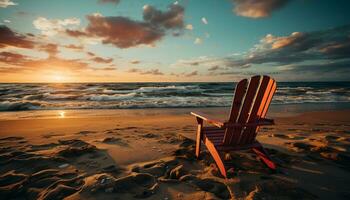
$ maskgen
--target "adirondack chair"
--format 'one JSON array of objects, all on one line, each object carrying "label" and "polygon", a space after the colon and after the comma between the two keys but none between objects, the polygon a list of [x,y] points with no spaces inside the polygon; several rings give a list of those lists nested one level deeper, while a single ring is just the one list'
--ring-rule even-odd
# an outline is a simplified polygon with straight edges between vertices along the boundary
[{"label": "adirondack chair", "polygon": [[[195,116],[198,124],[197,128],[196,145],[195,153],[197,158],[200,156],[201,142],[202,140],[214,159],[222,175],[226,178],[227,176],[227,170],[232,168],[232,161],[231,163],[224,160],[224,153],[232,151],[246,150],[251,149],[260,159],[264,163],[271,169],[275,170],[276,166],[270,158],[268,154],[260,143],[256,139],[256,137],[259,127],[265,125],[273,125],[275,121],[265,118],[269,106],[276,89],[276,81],[267,76],[253,76],[250,80],[244,79],[237,84],[229,118],[226,122],[211,118],[205,114],[192,112],[190,113]],[[204,121],[214,126],[203,126]]]}]

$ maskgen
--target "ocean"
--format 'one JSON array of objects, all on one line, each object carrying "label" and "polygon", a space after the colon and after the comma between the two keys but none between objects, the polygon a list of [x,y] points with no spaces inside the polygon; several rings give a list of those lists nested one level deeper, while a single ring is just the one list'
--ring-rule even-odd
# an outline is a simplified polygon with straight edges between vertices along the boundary
[{"label": "ocean", "polygon": [[[0,83],[0,111],[39,110],[91,109],[124,109],[147,108],[174,108],[225,107],[231,105],[235,83],[50,83],[26,84]],[[302,104],[311,103],[314,105],[325,103],[331,104],[336,103],[350,103],[350,82],[278,82],[277,91],[273,99],[272,104],[284,105],[287,104]]]}]

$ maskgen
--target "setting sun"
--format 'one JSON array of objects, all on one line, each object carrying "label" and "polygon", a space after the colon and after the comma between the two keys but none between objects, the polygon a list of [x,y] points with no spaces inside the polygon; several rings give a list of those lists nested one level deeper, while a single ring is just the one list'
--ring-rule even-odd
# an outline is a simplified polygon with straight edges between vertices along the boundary
[{"label": "setting sun", "polygon": [[52,77],[53,81],[58,82],[62,82],[64,79],[65,78],[61,75],[55,75]]},{"label": "setting sun", "polygon": [[43,77],[46,77],[44,81],[47,82],[60,83],[72,81],[70,76],[66,73],[62,72],[43,72],[41,73]]}]

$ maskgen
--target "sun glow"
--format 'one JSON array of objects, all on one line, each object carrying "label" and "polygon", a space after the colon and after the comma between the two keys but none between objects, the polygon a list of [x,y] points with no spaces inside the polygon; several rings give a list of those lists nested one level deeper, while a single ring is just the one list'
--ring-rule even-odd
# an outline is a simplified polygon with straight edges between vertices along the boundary
[{"label": "sun glow", "polygon": [[64,82],[65,79],[63,75],[59,74],[55,74],[57,75],[53,75],[52,78],[53,82]]},{"label": "sun glow", "polygon": [[43,72],[41,73],[43,77],[47,77],[45,78],[46,80],[44,81],[48,82],[55,83],[63,83],[72,81],[70,76],[69,73],[59,71],[57,72]]}]

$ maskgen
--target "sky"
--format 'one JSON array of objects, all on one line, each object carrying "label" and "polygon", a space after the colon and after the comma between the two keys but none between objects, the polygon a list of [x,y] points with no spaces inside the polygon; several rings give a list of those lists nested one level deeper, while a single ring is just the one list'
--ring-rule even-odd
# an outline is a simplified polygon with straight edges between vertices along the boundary
[{"label": "sky", "polygon": [[180,82],[226,82],[235,81],[258,74],[266,74],[279,81],[350,81],[350,1],[346,0],[183,0],[176,1],[164,0],[12,0],[0,0],[0,82]]}]

